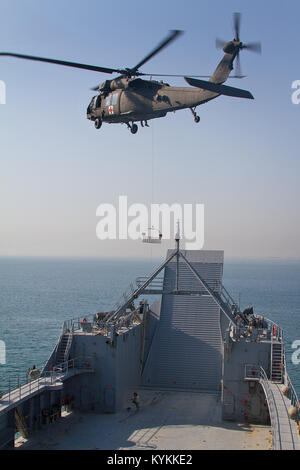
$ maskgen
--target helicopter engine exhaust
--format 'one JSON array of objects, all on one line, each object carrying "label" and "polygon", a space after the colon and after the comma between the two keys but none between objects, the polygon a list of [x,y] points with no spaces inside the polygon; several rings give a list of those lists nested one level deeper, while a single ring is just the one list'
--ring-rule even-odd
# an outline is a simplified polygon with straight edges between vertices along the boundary
[{"label": "helicopter engine exhaust", "polygon": [[124,77],[120,77],[112,80],[106,80],[98,87],[93,88],[92,90],[97,91],[108,92],[113,91],[119,89],[124,89],[128,88],[128,79]]},{"label": "helicopter engine exhaust", "polygon": [[128,88],[128,79],[126,78],[118,78],[110,81],[110,88],[112,91],[118,89],[124,89]]}]

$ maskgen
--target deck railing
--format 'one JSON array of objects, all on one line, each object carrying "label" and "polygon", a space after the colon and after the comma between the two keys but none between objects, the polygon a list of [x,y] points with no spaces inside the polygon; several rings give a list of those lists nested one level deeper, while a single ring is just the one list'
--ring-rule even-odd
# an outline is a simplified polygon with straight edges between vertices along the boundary
[{"label": "deck railing", "polygon": [[245,364],[245,380],[255,380],[259,381],[262,385],[265,392],[266,397],[268,405],[269,412],[272,430],[272,448],[275,449],[275,443],[279,442],[281,447],[281,440],[279,430],[279,418],[275,400],[270,384],[271,383],[265,371],[261,366],[249,364]]},{"label": "deck railing", "polygon": [[291,401],[291,405],[297,408],[297,414],[298,412],[297,418],[297,422],[300,422],[300,413],[299,400],[296,392],[293,386],[289,376],[286,373],[286,383],[290,390],[289,395],[289,397]]},{"label": "deck railing", "polygon": [[279,420],[278,411],[273,393],[273,392],[270,386],[270,382],[266,374],[266,373],[262,367],[260,367],[260,382],[264,388],[268,405],[271,423],[272,429],[272,448],[275,449],[275,443],[278,442],[280,443],[280,449],[281,447],[281,439],[279,429]]},{"label": "deck railing", "polygon": [[1,397],[0,401],[0,411],[1,409],[1,405],[8,405],[13,402],[19,401],[27,395],[40,390],[42,387],[52,385],[62,380],[63,378],[68,372],[80,369],[87,369],[92,370],[91,363],[91,356],[84,356],[68,360],[55,366],[49,371],[44,372],[41,376],[36,379],[31,379],[28,375],[26,379],[21,381],[19,375],[17,378],[18,386],[12,389],[10,379],[8,382],[8,392]]}]

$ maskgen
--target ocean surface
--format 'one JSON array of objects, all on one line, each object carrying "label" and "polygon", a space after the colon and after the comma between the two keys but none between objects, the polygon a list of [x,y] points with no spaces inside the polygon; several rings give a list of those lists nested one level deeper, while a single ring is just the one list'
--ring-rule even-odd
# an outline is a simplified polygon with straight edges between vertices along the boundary
[{"label": "ocean surface", "polygon": [[[27,368],[34,366],[41,367],[50,355],[58,339],[63,321],[67,319],[87,316],[102,310],[109,310],[136,277],[150,275],[163,260],[127,259],[107,259],[19,258],[1,257],[0,262],[0,340],[5,342],[6,356],[6,364],[0,364],[0,391],[6,391],[9,383],[11,387],[17,386],[19,378],[24,381]],[[258,261],[240,260],[238,261],[225,261],[223,283],[234,299],[244,308],[250,304],[254,306],[255,313],[265,316],[281,326],[284,333],[288,372],[300,398],[300,365],[292,363],[291,358],[294,351],[291,344],[296,340],[300,340],[300,261],[284,261],[274,260]]]}]

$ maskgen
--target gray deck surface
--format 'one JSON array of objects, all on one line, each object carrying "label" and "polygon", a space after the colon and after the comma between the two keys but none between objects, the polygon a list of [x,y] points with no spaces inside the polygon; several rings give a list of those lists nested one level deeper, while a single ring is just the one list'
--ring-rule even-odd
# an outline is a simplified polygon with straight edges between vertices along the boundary
[{"label": "gray deck surface", "polygon": [[136,412],[132,403],[128,402],[129,411],[125,410],[115,414],[85,414],[77,412],[63,416],[58,422],[49,425],[26,442],[22,439],[18,440],[16,444],[21,449],[62,449],[66,450],[85,449],[114,450],[118,449],[131,450],[138,449],[153,450],[157,449],[166,450],[178,449],[182,450],[205,449],[228,450],[271,449],[271,432],[269,426],[254,426],[227,422],[223,422],[221,418],[221,406],[219,396],[210,394],[190,392],[159,391],[139,389],[141,407],[140,411]]}]

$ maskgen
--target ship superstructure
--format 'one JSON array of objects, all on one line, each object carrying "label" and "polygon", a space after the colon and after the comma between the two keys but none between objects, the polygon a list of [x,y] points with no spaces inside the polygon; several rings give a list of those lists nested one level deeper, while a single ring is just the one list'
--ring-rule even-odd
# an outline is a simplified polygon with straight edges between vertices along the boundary
[{"label": "ship superstructure", "polygon": [[[282,330],[269,319],[256,315],[251,307],[241,310],[222,284],[223,264],[223,251],[191,250],[180,250],[179,235],[176,239],[176,248],[167,252],[166,259],[150,277],[138,278],[111,311],[98,313],[89,317],[65,321],[59,340],[40,375],[6,394],[0,399],[0,448],[13,448],[16,430],[28,439],[42,428],[60,417],[62,408],[67,406],[70,411],[92,412],[98,414],[100,420],[104,413],[117,413],[126,409],[134,390],[145,396],[152,391],[176,393],[193,393],[201,403],[201,397],[216,396],[221,403],[222,421],[252,424],[269,425],[272,432],[272,449],[300,449],[300,437],[298,433],[299,407],[298,399],[287,373]],[[146,298],[158,295],[158,300],[150,304]]]}]

